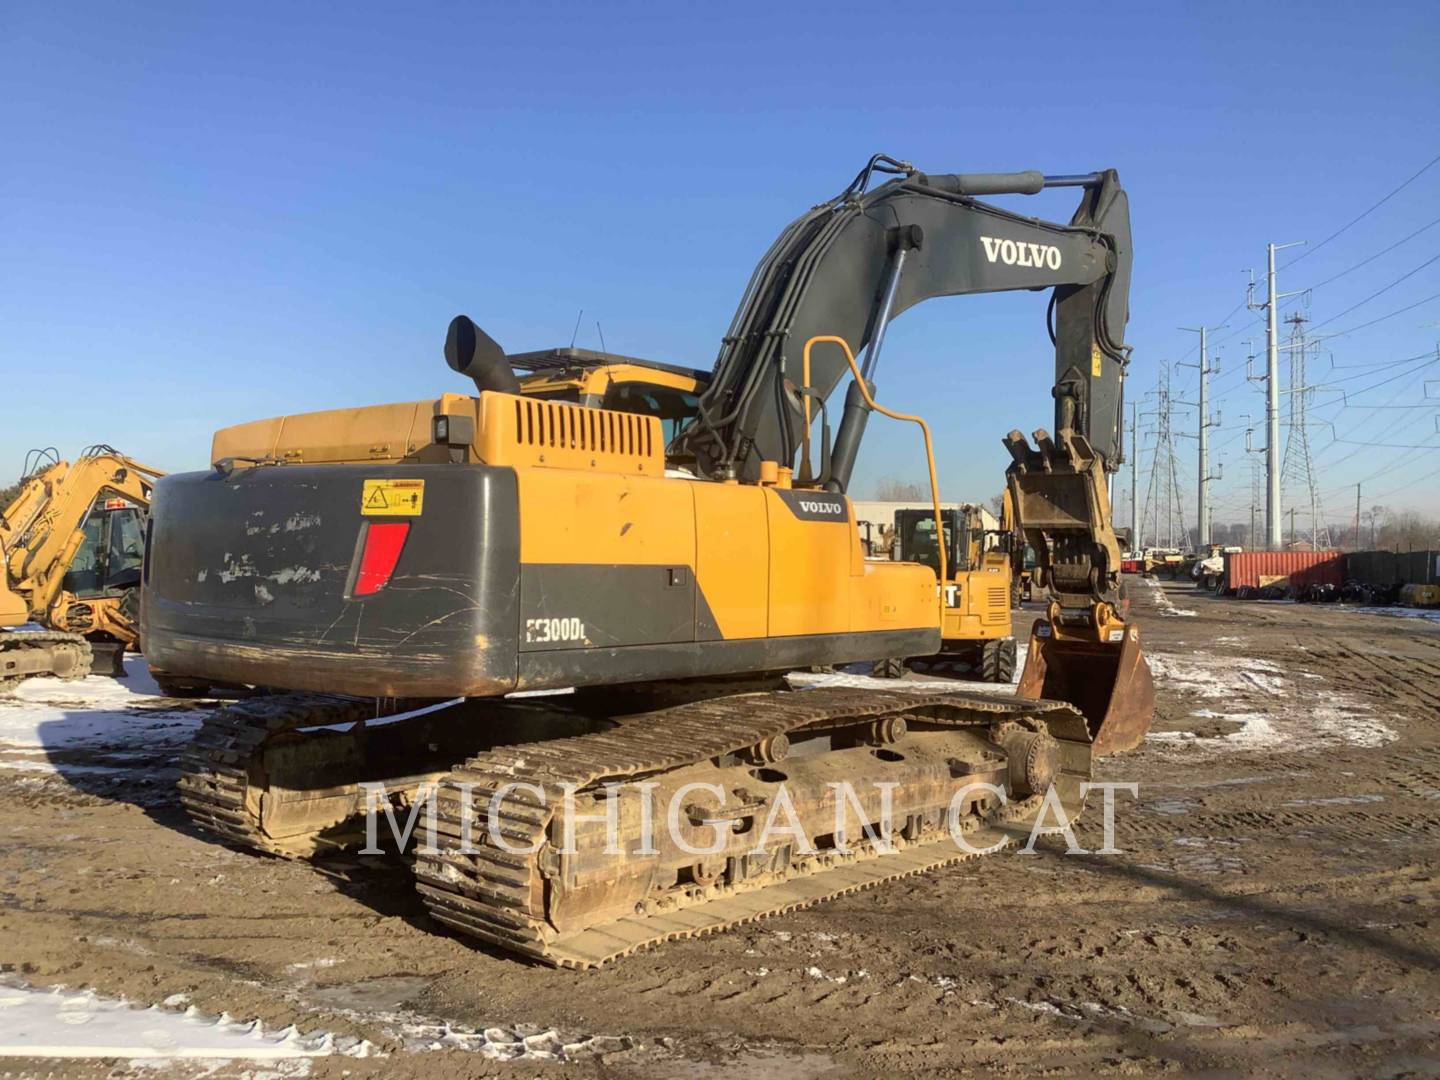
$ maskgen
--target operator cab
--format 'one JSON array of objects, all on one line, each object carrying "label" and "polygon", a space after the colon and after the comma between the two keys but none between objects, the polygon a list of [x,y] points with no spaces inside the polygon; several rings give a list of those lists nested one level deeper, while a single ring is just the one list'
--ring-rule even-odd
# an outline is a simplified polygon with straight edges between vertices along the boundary
[{"label": "operator cab", "polygon": [[[895,543],[892,549],[892,558],[898,561],[915,562],[928,566],[939,575],[939,540],[933,511],[920,509],[902,509],[895,512]],[[947,568],[952,572],[968,569],[968,553],[970,546],[969,530],[962,526],[958,511],[952,508],[942,509]]]},{"label": "operator cab", "polygon": [[126,590],[139,585],[145,545],[145,512],[121,497],[100,497],[93,504],[82,528],[83,540],[64,576],[62,588],[81,600],[121,595]]},{"label": "operator cab", "polygon": [[511,369],[519,373],[521,393],[526,397],[558,401],[659,418],[667,444],[697,412],[699,395],[709,383],[710,373],[646,359],[571,347],[516,354],[506,357]]}]

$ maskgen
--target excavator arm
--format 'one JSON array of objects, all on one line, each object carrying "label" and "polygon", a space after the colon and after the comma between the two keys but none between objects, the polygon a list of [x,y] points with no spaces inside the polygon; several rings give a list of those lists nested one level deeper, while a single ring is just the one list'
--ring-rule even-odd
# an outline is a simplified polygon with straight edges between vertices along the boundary
[{"label": "excavator arm", "polygon": [[[1046,177],[1039,173],[928,175],[888,158],[875,158],[841,195],[813,209],[787,227],[756,268],[724,340],[698,414],[671,449],[679,456],[692,456],[704,475],[754,477],[762,460],[790,463],[804,439],[804,399],[825,400],[848,371],[842,355],[833,349],[815,357],[806,387],[801,362],[804,342],[818,335],[837,335],[850,344],[872,389],[888,322],[909,308],[937,296],[1053,288],[1055,384],[1075,399],[1078,426],[1105,460],[1120,462],[1120,413],[1131,258],[1127,198],[1113,170],[1081,176]],[[1081,201],[1069,225],[1046,222],[980,202],[977,194],[1031,194],[1060,186],[1082,188]],[[847,487],[864,424],[849,394],[825,485],[836,491]],[[868,177],[882,168],[902,175],[867,192]],[[1057,396],[1057,429],[1062,408]]]},{"label": "excavator arm", "polygon": [[[1153,712],[1153,688],[1135,631],[1120,616],[1119,547],[1110,518],[1106,479],[1123,461],[1123,385],[1129,350],[1124,341],[1132,260],[1128,200],[1114,170],[1058,177],[1032,172],[993,174],[926,174],[897,159],[876,155],[843,192],[792,222],[758,264],[729,328],[696,416],[670,446],[672,459],[710,478],[755,479],[763,461],[790,468],[800,453],[795,485],[846,491],[870,414],[887,325],[903,311],[935,296],[1052,289],[1049,319],[1054,351],[1054,433],[1035,431],[1033,448],[1018,430],[1004,439],[1013,459],[1006,479],[1018,526],[1037,554],[1037,576],[1051,598],[1048,617],[1036,625],[1019,693],[1072,700],[1088,715],[1099,753],[1138,745]],[[1057,187],[1080,189],[1080,200],[1068,224],[1043,221],[978,201],[980,195],[1035,194]],[[841,349],[807,351],[804,343],[829,334],[843,339],[858,356],[867,394],[852,378],[833,442],[826,401],[849,369]],[[818,467],[811,449],[815,413],[822,423]],[[894,178],[869,188],[877,172]]]}]

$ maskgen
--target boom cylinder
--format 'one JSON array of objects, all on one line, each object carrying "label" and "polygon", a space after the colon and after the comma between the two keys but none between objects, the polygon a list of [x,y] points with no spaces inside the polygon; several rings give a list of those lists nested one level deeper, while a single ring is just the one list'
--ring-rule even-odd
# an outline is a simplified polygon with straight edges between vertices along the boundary
[{"label": "boom cylinder", "polygon": [[[917,250],[923,245],[924,231],[916,224],[891,231],[894,250],[875,327],[862,362],[861,372],[871,396],[876,392],[872,376],[877,369],[907,253],[911,250]],[[831,456],[830,478],[826,483],[827,490],[844,493],[847,489],[868,421],[870,410],[858,385],[852,381],[848,389],[842,418]]]}]

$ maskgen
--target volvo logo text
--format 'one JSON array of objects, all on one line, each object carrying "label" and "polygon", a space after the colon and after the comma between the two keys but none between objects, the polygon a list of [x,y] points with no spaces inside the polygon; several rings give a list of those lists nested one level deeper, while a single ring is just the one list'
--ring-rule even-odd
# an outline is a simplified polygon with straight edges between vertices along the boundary
[{"label": "volvo logo text", "polygon": [[822,502],[799,500],[799,506],[804,512],[841,515],[845,513],[843,504],[836,502]]},{"label": "volvo logo text", "polygon": [[1061,251],[1055,246],[1014,241],[1010,239],[980,236],[988,260],[992,263],[999,261],[1007,265],[1025,267],[1046,267],[1057,271],[1061,266]]}]

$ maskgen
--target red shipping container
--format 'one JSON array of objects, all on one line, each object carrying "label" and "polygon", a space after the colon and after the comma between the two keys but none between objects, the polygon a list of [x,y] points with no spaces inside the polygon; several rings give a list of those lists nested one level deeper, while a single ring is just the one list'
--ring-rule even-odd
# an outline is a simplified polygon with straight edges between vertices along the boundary
[{"label": "red shipping container", "polygon": [[1245,586],[1256,588],[1282,580],[1291,585],[1304,586],[1317,583],[1327,583],[1339,587],[1344,583],[1343,554],[1339,552],[1288,552],[1255,551],[1226,554],[1225,559],[1225,589],[1232,590]]}]

